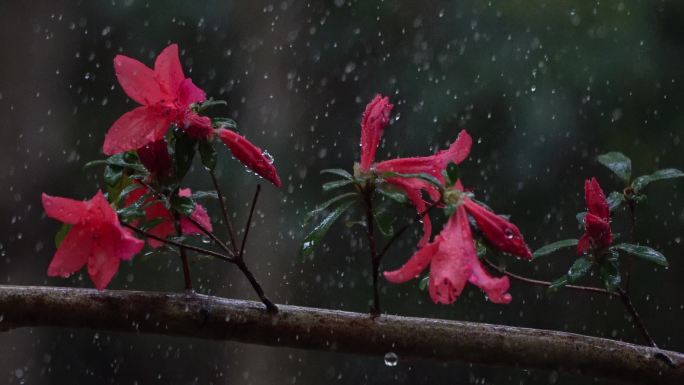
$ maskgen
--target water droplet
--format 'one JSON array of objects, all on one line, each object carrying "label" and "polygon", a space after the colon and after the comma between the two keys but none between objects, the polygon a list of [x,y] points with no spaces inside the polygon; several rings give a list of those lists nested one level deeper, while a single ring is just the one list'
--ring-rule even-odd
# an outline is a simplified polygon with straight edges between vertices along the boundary
[{"label": "water droplet", "polygon": [[266,159],[269,164],[273,164],[274,162],[274,157],[267,151],[263,151],[262,154]]},{"label": "water droplet", "polygon": [[384,357],[384,361],[385,365],[389,367],[393,367],[397,366],[398,362],[398,357],[396,353],[392,352],[387,352]]},{"label": "water droplet", "polygon": [[504,231],[505,237],[510,240],[514,238],[514,232],[510,228],[506,228]]}]

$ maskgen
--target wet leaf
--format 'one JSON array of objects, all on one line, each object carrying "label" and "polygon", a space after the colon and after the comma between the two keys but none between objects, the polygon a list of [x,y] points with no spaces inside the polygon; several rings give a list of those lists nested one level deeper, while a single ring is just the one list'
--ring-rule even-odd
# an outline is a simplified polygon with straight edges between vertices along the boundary
[{"label": "wet leaf", "polygon": [[224,106],[228,105],[227,104],[227,102],[223,100],[217,100],[209,99],[196,105],[197,111],[200,112],[205,110],[211,107],[223,105]]},{"label": "wet leaf", "polygon": [[655,181],[675,178],[684,177],[684,172],[677,169],[671,168],[659,170],[649,175],[639,176],[641,177],[636,178],[632,184],[632,186],[636,193],[637,193],[649,184]]},{"label": "wet leaf", "polygon": [[621,278],[619,268],[619,261],[617,256],[611,256],[600,264],[599,268],[599,272],[602,280],[606,289],[607,290],[612,293],[618,288],[621,282]]},{"label": "wet leaf", "polygon": [[337,175],[349,180],[353,180],[353,176],[347,171],[343,169],[324,169],[320,171],[320,174],[332,174]]},{"label": "wet leaf", "polygon": [[190,169],[195,153],[197,150],[197,141],[180,131],[175,132],[174,154],[173,154],[175,174],[178,181],[181,181]]},{"label": "wet leaf", "polygon": [[427,275],[420,279],[420,280],[418,284],[419,289],[424,291],[425,290],[427,289],[429,282],[429,275]]},{"label": "wet leaf", "polygon": [[199,151],[201,159],[202,164],[209,170],[214,170],[216,166],[217,162],[217,153],[213,145],[210,141],[203,141],[205,140],[199,142]]},{"label": "wet leaf", "polygon": [[320,243],[322,239],[331,227],[352,205],[354,201],[346,202],[338,206],[319,223],[305,238],[299,253],[300,260],[303,260],[313,253],[315,249]]},{"label": "wet leaf", "polygon": [[390,237],[394,235],[393,228],[393,224],[396,219],[396,217],[386,210],[379,209],[374,211],[373,215],[374,215],[375,222],[382,235],[386,237]]},{"label": "wet leaf", "polygon": [[190,197],[183,197],[176,195],[171,199],[171,208],[175,211],[184,216],[190,216],[193,212],[195,208],[195,204],[194,200]]},{"label": "wet leaf", "polygon": [[127,152],[129,153],[124,153],[113,155],[108,158],[101,160],[97,160],[89,162],[84,165],[84,169],[92,167],[101,165],[110,166],[117,166],[125,169],[129,169],[141,173],[148,174],[148,172],[145,168],[139,161],[137,155],[133,152]]},{"label": "wet leaf", "polygon": [[663,266],[668,266],[668,263],[664,255],[658,251],[647,246],[637,245],[625,243],[621,243],[614,246],[613,248],[623,251],[630,255],[644,260],[650,262]]},{"label": "wet leaf", "polygon": [[533,258],[535,259],[544,256],[548,255],[561,249],[571,247],[575,247],[579,241],[576,239],[566,239],[548,244],[540,248],[533,253]]},{"label": "wet leaf", "polygon": [[351,184],[352,182],[351,180],[343,179],[344,180],[339,180],[328,182],[324,184],[323,183],[322,189],[325,191],[330,191],[330,190],[338,188]]},{"label": "wet leaf", "polygon": [[72,227],[72,224],[68,224],[64,223],[60,228],[56,234],[54,238],[55,247],[58,248]]},{"label": "wet leaf", "polygon": [[229,118],[221,117],[215,117],[217,118],[212,118],[212,123],[214,127],[221,128],[236,129],[237,127],[237,123],[233,120]]},{"label": "wet leaf", "polygon": [[458,179],[458,168],[456,164],[452,162],[450,162],[444,172],[445,176],[446,184],[450,187],[454,185]]},{"label": "wet leaf", "polygon": [[623,193],[615,191],[614,191],[610,193],[606,199],[609,206],[610,211],[614,211],[619,208],[621,204],[625,202],[624,195]]},{"label": "wet leaf", "polygon": [[375,191],[384,196],[390,199],[399,203],[404,204],[408,203],[408,200],[405,194],[400,190],[395,189],[390,185],[386,184],[382,184],[377,187]]},{"label": "wet leaf", "polygon": [[619,152],[610,152],[598,156],[598,161],[603,165],[608,168],[612,171],[621,179],[626,182],[629,182],[631,175],[631,160],[623,154]]},{"label": "wet leaf", "polygon": [[107,185],[111,187],[117,185],[123,176],[123,168],[118,166],[106,165],[104,172],[104,179]]},{"label": "wet leaf", "polygon": [[329,207],[333,204],[338,202],[342,200],[352,198],[356,196],[356,193],[352,192],[342,194],[334,197],[320,204],[314,209],[308,212],[305,216],[304,221],[304,225],[308,224],[315,216],[325,211]]},{"label": "wet leaf", "polygon": [[570,284],[578,280],[589,272],[593,264],[592,261],[587,258],[582,257],[576,260],[565,275],[553,281],[549,287],[549,290],[554,291],[568,284]]},{"label": "wet leaf", "polygon": [[214,191],[206,191],[196,190],[192,192],[192,199],[196,200],[205,199],[218,199],[218,194]]}]

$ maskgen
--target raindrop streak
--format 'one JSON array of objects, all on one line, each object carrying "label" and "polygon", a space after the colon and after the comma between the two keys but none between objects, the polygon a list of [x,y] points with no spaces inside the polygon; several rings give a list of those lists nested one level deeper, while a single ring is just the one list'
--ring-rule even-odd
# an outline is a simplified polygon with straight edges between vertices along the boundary
[{"label": "raindrop streak", "polygon": [[387,352],[384,357],[384,361],[385,365],[389,367],[393,367],[397,366],[398,362],[398,355],[393,352]]}]

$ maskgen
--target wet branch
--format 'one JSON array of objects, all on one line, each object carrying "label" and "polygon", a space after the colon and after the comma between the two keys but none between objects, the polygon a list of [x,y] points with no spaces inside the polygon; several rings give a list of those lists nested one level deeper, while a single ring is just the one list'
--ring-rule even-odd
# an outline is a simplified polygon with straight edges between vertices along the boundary
[{"label": "wet branch", "polygon": [[[400,364],[415,359],[429,359],[531,369],[553,370],[638,383],[684,384],[684,354],[600,338],[560,332],[467,322],[383,315],[373,318],[366,314],[282,305],[278,313],[269,313],[257,302],[225,299],[201,295],[126,291],[98,291],[89,289],[38,287],[0,286],[0,330],[46,326],[190,337],[215,340],[227,340],[278,347],[287,347],[311,350],[341,352],[377,356],[379,366],[385,353],[393,352],[398,355]],[[671,358],[676,367],[670,367],[657,357],[664,354]]]}]

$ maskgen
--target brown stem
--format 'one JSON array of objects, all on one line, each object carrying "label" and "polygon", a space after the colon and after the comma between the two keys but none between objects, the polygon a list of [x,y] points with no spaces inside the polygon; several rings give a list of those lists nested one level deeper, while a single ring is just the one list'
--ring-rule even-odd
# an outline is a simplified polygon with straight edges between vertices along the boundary
[{"label": "brown stem", "polygon": [[237,247],[237,243],[234,229],[232,223],[228,214],[227,206],[225,202],[224,196],[221,191],[219,183],[213,170],[209,170],[213,185],[216,192],[224,222],[225,226],[226,226],[232,248],[233,248],[233,253],[237,255],[238,254]]},{"label": "brown stem", "polygon": [[[500,267],[485,257],[481,259],[488,265],[499,272],[509,277],[517,280],[523,282],[536,285],[544,286],[549,287],[552,283],[548,281],[538,280],[525,277],[512,273]],[[562,287],[564,288],[589,292],[600,293],[610,295],[614,295],[614,294],[604,289],[596,287],[586,286],[570,285],[566,285]]]},{"label": "brown stem", "polygon": [[371,183],[367,183],[362,189],[362,194],[365,205],[365,212],[367,225],[367,229],[366,233],[369,244],[372,272],[371,270],[373,289],[373,304],[370,311],[371,315],[376,316],[381,313],[379,290],[379,284],[378,280],[379,276],[379,266],[381,256],[377,253],[374,232],[374,220],[372,200],[374,192],[374,189]]},{"label": "brown stem", "polygon": [[618,286],[617,291],[625,307],[632,317],[635,323],[640,330],[643,336],[648,343],[655,348],[659,348],[655,342],[652,338],[635,307],[634,306],[627,292]]},{"label": "brown stem", "polygon": [[394,233],[392,237],[385,245],[382,250],[378,254],[378,258],[381,259],[386,253],[392,244],[409,228],[414,224],[418,222],[424,218],[433,208],[439,205],[443,201],[439,200],[434,202],[426,209],[420,213]]},{"label": "brown stem", "polygon": [[132,225],[124,222],[120,222],[122,226],[123,226],[132,230],[144,237],[156,240],[163,243],[188,250],[194,251],[200,254],[210,256],[230,262],[234,262],[234,259],[228,256],[206,249],[198,247],[192,245],[184,244],[171,240],[160,237],[147,232]]},{"label": "brown stem", "polygon": [[[107,331],[189,337],[216,341],[230,340],[243,343],[370,356],[380,361],[388,351],[397,354],[400,361],[410,363],[414,359],[458,362],[532,370],[561,371],[575,378],[579,373],[589,379],[599,377],[641,384],[684,384],[684,354],[607,339],[564,332],[460,321],[384,315],[372,320],[365,314],[334,310],[281,305],[277,314],[263,312],[260,303],[201,295],[190,296],[170,293],[69,288],[0,286],[0,331],[28,327],[45,327],[80,328]],[[675,362],[674,367],[666,365],[659,356],[664,353]]]},{"label": "brown stem", "polygon": [[[189,292],[193,291],[187,252],[186,248],[183,246],[179,246],[179,253],[181,261],[183,273],[185,290]],[[180,221],[180,215],[177,213],[175,213],[174,218],[174,223],[176,230],[177,236],[182,236],[182,233]]]},{"label": "brown stem", "polygon": [[244,250],[251,225],[253,215],[258,198],[260,193],[260,188],[261,190],[260,184],[257,184],[256,190],[253,198],[249,213],[247,222],[245,227],[242,241],[239,253],[237,259],[239,260],[243,260]]},{"label": "brown stem", "polygon": [[252,273],[245,264],[243,260],[236,260],[235,263],[236,265],[245,276],[248,280],[262,302],[266,307],[269,312],[278,313],[278,308],[265,294],[260,284]]}]

